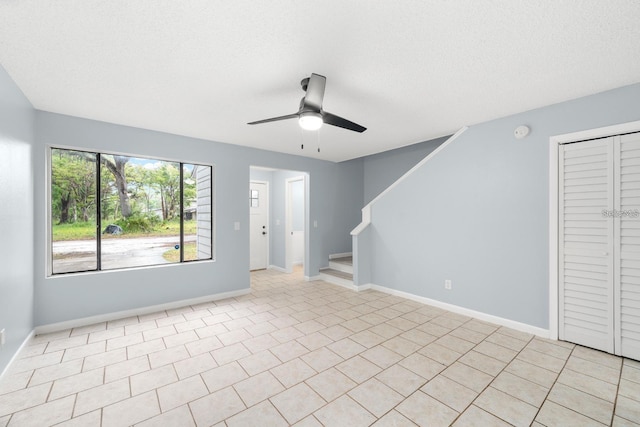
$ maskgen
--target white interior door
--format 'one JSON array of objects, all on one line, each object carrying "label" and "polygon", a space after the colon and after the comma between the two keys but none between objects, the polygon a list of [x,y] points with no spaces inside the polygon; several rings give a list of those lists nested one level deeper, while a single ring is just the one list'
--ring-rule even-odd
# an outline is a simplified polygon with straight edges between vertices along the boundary
[{"label": "white interior door", "polygon": [[293,262],[294,265],[302,265],[304,260],[304,205],[305,201],[304,180],[300,179],[291,183],[292,191],[291,190],[292,201],[291,205],[292,209],[291,216],[291,220],[292,224],[291,229],[292,240]]},{"label": "white interior door", "polygon": [[605,215],[605,211],[613,211],[614,204],[613,142],[611,137],[598,140],[568,144],[560,146],[559,161],[559,327],[559,338],[612,353],[614,352],[614,223]]},{"label": "white interior door", "polygon": [[617,194],[615,206],[614,225],[616,236],[616,248],[619,248],[619,254],[616,258],[616,301],[615,306],[620,308],[616,312],[616,354],[640,360],[640,132],[616,137],[614,148],[616,155],[615,171]]},{"label": "white interior door", "polygon": [[293,266],[304,264],[305,248],[305,206],[306,202],[305,187],[305,176],[286,179],[286,240],[285,244],[286,256],[286,269],[289,273],[293,270]]},{"label": "white interior door", "polygon": [[251,181],[250,188],[250,270],[267,269],[268,257],[268,245],[269,241],[268,228],[268,187],[266,183]]}]

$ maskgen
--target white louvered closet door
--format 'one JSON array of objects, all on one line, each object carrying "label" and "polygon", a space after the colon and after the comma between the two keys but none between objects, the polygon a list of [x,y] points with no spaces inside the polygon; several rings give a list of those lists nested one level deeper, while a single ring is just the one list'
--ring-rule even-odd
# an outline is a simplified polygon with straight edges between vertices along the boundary
[{"label": "white louvered closet door", "polygon": [[640,218],[638,214],[640,210],[640,132],[616,137],[614,142],[615,160],[614,170],[616,195],[615,202],[615,209],[619,214],[614,217],[615,248],[619,248],[615,260],[615,330],[616,354],[640,360]]},{"label": "white louvered closet door", "polygon": [[613,138],[606,138],[597,140],[568,144],[560,146],[559,161],[559,339],[614,353],[614,253],[613,221],[603,215],[604,210],[610,211],[614,209]]}]

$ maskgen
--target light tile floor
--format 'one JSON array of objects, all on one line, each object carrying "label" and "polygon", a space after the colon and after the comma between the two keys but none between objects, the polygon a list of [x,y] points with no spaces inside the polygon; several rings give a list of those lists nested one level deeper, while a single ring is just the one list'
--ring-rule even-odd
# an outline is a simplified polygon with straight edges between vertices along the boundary
[{"label": "light tile floor", "polygon": [[252,273],[252,292],[245,296],[87,326],[35,337],[0,383],[0,427],[27,426],[236,426],[427,426],[563,426],[640,425],[640,363],[563,342],[555,342],[372,290],[358,293],[322,282],[303,282],[300,271],[288,276],[270,270]]}]

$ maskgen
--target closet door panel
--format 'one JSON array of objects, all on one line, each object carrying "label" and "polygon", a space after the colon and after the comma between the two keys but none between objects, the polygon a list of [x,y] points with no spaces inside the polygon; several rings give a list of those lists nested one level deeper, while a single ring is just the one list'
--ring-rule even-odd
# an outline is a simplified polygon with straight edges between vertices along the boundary
[{"label": "closet door panel", "polygon": [[614,352],[613,267],[613,221],[605,215],[604,211],[610,211],[614,208],[613,185],[613,142],[611,138],[596,140],[560,146],[559,191],[559,274],[560,292],[559,311],[560,323],[559,334],[561,339],[610,352]]},{"label": "closet door panel", "polygon": [[616,259],[616,307],[619,307],[616,317],[616,353],[633,359],[640,360],[640,133],[619,136],[615,141],[616,161],[615,169],[617,188],[615,206],[618,213],[614,219],[616,238],[616,246],[619,250]]}]

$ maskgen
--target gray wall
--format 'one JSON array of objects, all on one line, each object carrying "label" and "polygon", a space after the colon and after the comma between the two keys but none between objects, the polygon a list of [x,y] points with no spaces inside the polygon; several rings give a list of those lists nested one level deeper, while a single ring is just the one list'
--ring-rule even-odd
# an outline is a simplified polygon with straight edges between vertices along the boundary
[{"label": "gray wall", "polygon": [[364,204],[366,205],[399,178],[423,159],[445,141],[449,137],[443,137],[369,156],[363,157],[364,183]]},{"label": "gray wall", "polygon": [[[327,230],[327,234],[322,236],[321,246],[328,254],[352,252],[352,240],[350,231],[361,222],[361,210],[364,205],[363,195],[364,191],[363,177],[364,173],[364,163],[362,158],[339,163],[333,180],[326,180],[319,185],[319,191],[326,195],[327,208],[331,214],[324,221],[316,215],[311,207],[311,224],[313,228],[313,221],[318,218],[318,227]],[[354,224],[347,234],[342,232],[345,223]],[[332,242],[339,240],[344,250],[336,250]],[[312,190],[318,186],[311,175]],[[357,210],[351,209],[345,210],[346,206],[358,206]],[[328,259],[324,258],[322,267],[328,266]]]},{"label": "gray wall", "polygon": [[[361,161],[340,164],[242,147],[43,112],[37,112],[36,116],[35,187],[35,325],[41,325],[241,289],[249,288],[249,210],[248,187],[251,165],[309,172],[311,218],[318,221],[318,228],[311,228],[309,234],[309,263],[305,267],[312,276],[318,274],[318,269],[326,264],[330,253],[351,251],[350,230],[359,223],[363,190]],[[201,163],[211,163],[216,165],[215,212],[216,261],[149,268],[47,277],[45,269],[46,225],[45,160],[48,145],[115,152]],[[235,220],[241,223],[240,231],[232,230]]]},{"label": "gray wall", "polygon": [[[549,136],[626,122],[640,120],[640,83],[595,95],[472,126],[461,136],[375,204],[372,209],[371,281],[376,284],[449,303],[542,328],[548,328],[549,309],[548,298],[548,232]],[[522,123],[531,127],[531,134],[523,140],[515,140],[513,130]],[[444,290],[444,279],[452,279],[452,290]]]},{"label": "gray wall", "polygon": [[33,328],[33,289],[34,285],[33,268],[33,211],[33,171],[32,160],[34,111],[31,105],[3,68],[0,66],[0,199],[2,203],[0,210],[0,234],[2,241],[0,248],[0,329],[6,329],[6,344],[0,351],[0,375],[17,350]]}]

